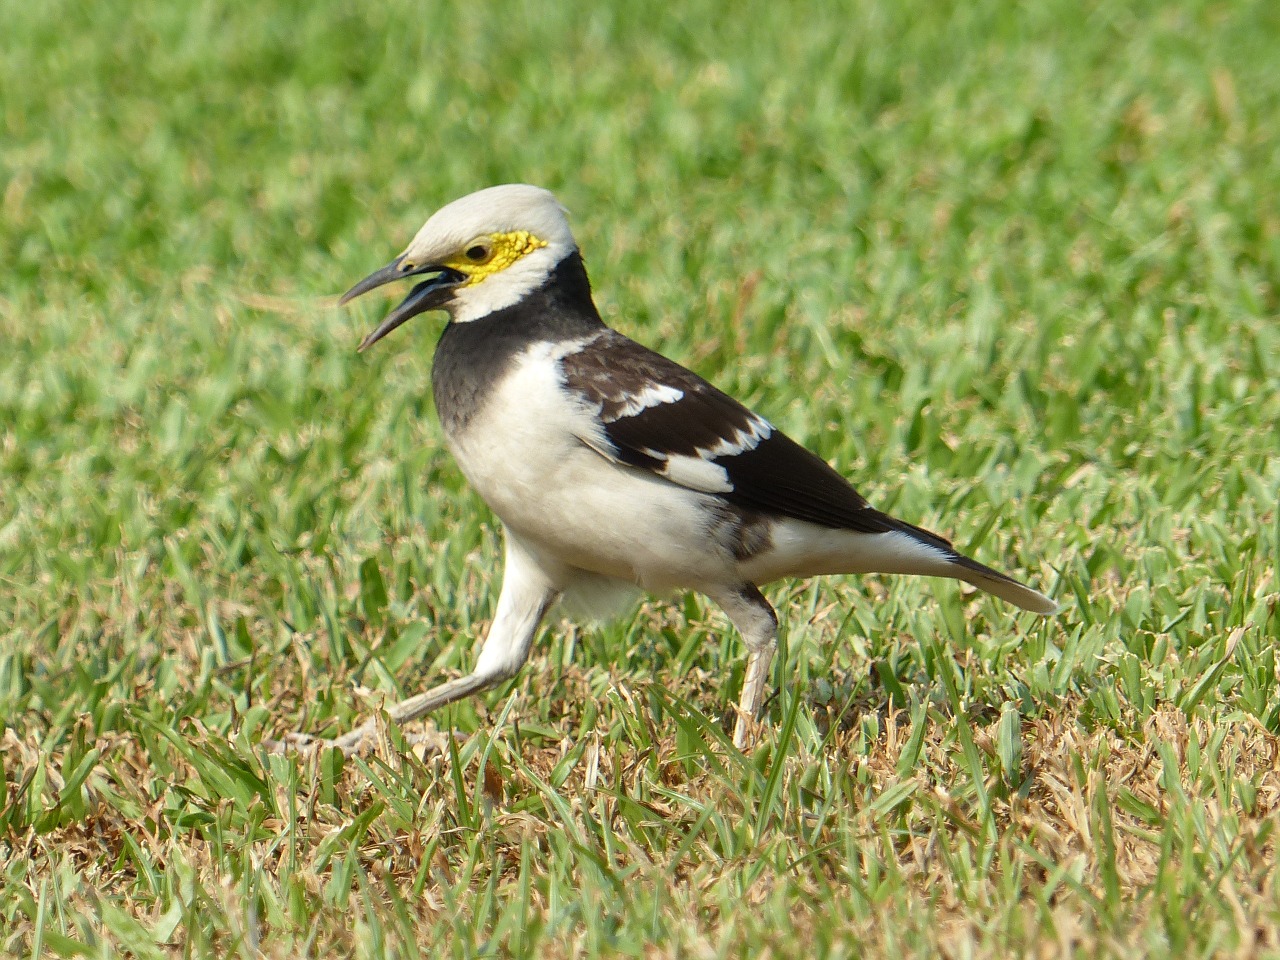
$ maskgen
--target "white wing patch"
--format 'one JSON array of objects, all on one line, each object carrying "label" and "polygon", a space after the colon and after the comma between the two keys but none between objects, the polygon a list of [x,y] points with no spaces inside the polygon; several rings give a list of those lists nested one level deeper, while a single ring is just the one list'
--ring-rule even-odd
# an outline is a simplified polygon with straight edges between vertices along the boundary
[{"label": "white wing patch", "polygon": [[732,435],[721,439],[714,446],[697,448],[697,455],[707,459],[735,456],[753,449],[773,434],[773,427],[761,417],[754,414],[749,417],[747,429],[735,429]]},{"label": "white wing patch", "polygon": [[530,345],[525,352],[526,357],[541,362],[545,360],[559,361],[571,354],[580,352],[602,337],[602,333],[594,333],[587,336],[550,343],[543,342]]},{"label": "white wing patch", "polygon": [[639,392],[627,398],[619,407],[604,418],[606,422],[612,422],[634,416],[649,408],[680,401],[684,396],[684,391],[668,385],[657,382],[650,382]]},{"label": "white wing patch", "polygon": [[658,472],[673,482],[688,488],[708,493],[731,493],[734,488],[725,469],[710,461],[699,456],[677,455],[662,455],[663,465]]}]

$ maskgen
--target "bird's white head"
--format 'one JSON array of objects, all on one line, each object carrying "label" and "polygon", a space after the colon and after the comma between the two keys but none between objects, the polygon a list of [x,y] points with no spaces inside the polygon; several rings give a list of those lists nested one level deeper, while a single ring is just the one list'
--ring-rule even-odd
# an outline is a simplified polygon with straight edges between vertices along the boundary
[{"label": "bird's white head", "polygon": [[508,184],[482,189],[452,202],[432,215],[398,258],[353,286],[340,300],[341,305],[374,288],[399,279],[426,274],[433,275],[413,288],[403,302],[361,343],[361,351],[416,314],[437,308],[447,311],[454,322],[470,322],[515,303],[547,280],[558,263],[577,249],[565,213],[552,192],[526,184]]}]

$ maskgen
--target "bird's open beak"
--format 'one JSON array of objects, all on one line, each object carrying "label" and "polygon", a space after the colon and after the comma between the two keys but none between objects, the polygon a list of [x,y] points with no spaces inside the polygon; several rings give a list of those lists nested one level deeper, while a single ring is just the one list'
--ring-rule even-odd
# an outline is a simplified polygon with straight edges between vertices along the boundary
[{"label": "bird's open beak", "polygon": [[339,306],[344,305],[362,294],[391,282],[422,274],[436,274],[414,287],[401,303],[385,317],[381,324],[361,342],[357,351],[363,351],[415,315],[440,307],[450,299],[453,289],[466,280],[462,274],[438,264],[415,266],[406,263],[402,256],[358,282],[339,299]]}]

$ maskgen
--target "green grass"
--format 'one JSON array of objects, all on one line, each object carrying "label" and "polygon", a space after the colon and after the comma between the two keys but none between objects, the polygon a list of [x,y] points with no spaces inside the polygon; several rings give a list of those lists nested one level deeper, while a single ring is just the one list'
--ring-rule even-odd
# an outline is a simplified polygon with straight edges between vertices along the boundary
[{"label": "green grass", "polygon": [[[17,3],[4,2],[0,91],[0,954],[33,956],[753,956],[1280,955],[1275,823],[1280,803],[1276,556],[1280,553],[1280,162],[1275,123],[1280,10],[1274,3],[790,4],[566,5],[315,4]],[[744,758],[723,733],[745,659],[719,612],[698,598],[654,601],[607,627],[551,624],[517,681],[433,719],[471,736],[444,756],[399,752],[348,761],[267,756],[260,740],[293,729],[337,732],[389,699],[471,665],[500,581],[495,524],[445,454],[426,385],[439,318],[422,317],[364,356],[353,351],[384,305],[335,310],[331,296],[395,254],[434,207],[481,186],[514,179],[547,185],[568,205],[606,316],[623,331],[693,366],[833,462],[877,503],[1046,588],[1065,603],[1062,616],[1042,621],[944,583],[873,578],[774,584],[785,640],[763,745]]]}]

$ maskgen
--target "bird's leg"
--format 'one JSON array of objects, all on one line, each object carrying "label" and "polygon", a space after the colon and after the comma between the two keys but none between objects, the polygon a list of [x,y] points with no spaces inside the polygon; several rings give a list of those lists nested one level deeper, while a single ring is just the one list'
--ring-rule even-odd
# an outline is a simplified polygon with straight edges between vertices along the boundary
[{"label": "bird's leg", "polygon": [[[389,718],[399,726],[425,715],[440,707],[491,687],[514,675],[515,670],[510,673],[485,673],[475,670],[468,675],[440,684],[429,690],[391,705],[386,711]],[[348,755],[360,752],[377,742],[379,717],[372,717],[349,732],[331,740],[316,740],[305,735],[294,735],[293,742],[306,746],[316,743],[340,748]]]},{"label": "bird's leg", "polygon": [[[387,708],[387,715],[398,725],[417,719],[444,705],[486,689],[513,677],[526,662],[536,630],[547,610],[556,598],[557,592],[542,569],[522,546],[508,534],[503,583],[494,620],[486,637],[475,668],[466,676],[448,681]],[[348,754],[355,753],[376,742],[378,734],[378,717],[373,717],[348,733],[332,740],[319,740],[304,734],[291,734],[281,746],[309,747],[315,745],[338,747]]]},{"label": "bird's leg", "polygon": [[738,706],[738,712],[734,735],[734,746],[740,749],[744,748],[754,732],[759,712],[764,700],[769,671],[776,647],[774,642],[763,648],[749,651],[746,671]]},{"label": "bird's leg", "polygon": [[709,594],[722,608],[741,634],[748,649],[748,662],[738,705],[738,711],[733,741],[736,748],[742,749],[751,737],[756,719],[764,699],[770,666],[776,649],[777,621],[775,613],[766,599],[753,584],[744,584],[724,593]]}]

